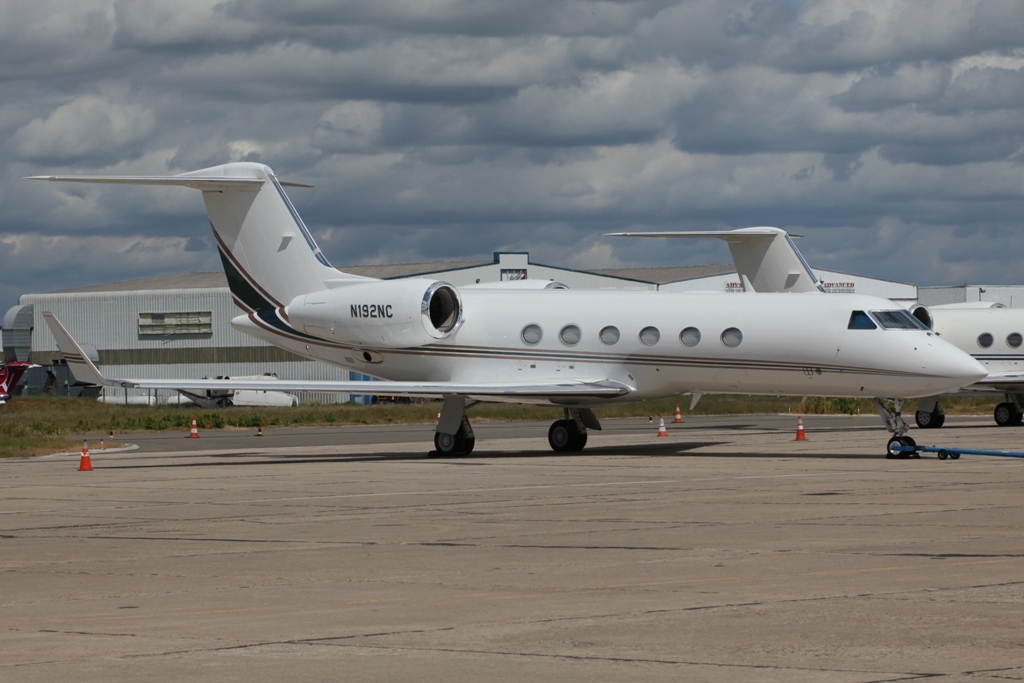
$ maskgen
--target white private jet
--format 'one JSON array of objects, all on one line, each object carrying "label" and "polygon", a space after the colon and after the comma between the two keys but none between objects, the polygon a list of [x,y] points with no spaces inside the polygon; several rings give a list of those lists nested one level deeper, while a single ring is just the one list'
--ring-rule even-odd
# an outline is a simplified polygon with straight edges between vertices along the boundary
[{"label": "white private jet", "polygon": [[[971,391],[1004,393],[1006,399],[997,405],[994,411],[995,422],[1001,426],[1020,425],[1024,420],[1024,309],[1006,307],[1001,304],[986,302],[939,305],[929,307],[917,306],[912,309],[913,314],[925,324],[950,342],[974,357],[987,369],[988,376],[965,389]],[[938,396],[921,398],[915,416],[919,428],[940,428],[945,418]]]},{"label": "white private jet", "polygon": [[[182,186],[201,190],[234,300],[243,313],[230,321],[234,327],[293,353],[379,377],[375,394],[443,397],[444,403],[433,441],[438,455],[465,455],[472,451],[476,439],[466,415],[467,402],[494,401],[547,404],[563,408],[565,417],[552,423],[547,437],[554,451],[581,451],[587,442],[587,429],[601,429],[593,407],[683,394],[722,393],[864,397],[894,400],[886,421],[892,433],[886,453],[895,458],[899,446],[914,445],[900,412],[901,400],[954,391],[987,375],[980,363],[931,332],[905,309],[886,299],[864,296],[813,296],[817,280],[801,260],[794,271],[792,258],[776,247],[786,234],[773,227],[704,235],[725,238],[751,262],[743,264],[745,284],[763,283],[787,292],[735,294],[568,290],[541,281],[459,287],[431,279],[380,280],[338,272],[321,252],[270,168],[259,163],[233,163],[169,177],[45,176],[34,179],[67,182]],[[124,379],[104,377],[51,312],[44,315],[76,379],[102,385],[148,388],[366,392],[366,382]]]}]

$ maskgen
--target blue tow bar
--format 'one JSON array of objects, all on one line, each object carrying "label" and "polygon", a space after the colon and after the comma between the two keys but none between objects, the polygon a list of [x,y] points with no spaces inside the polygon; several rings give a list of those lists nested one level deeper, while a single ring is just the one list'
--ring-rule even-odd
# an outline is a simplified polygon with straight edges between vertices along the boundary
[{"label": "blue tow bar", "polygon": [[955,460],[959,458],[961,454],[1001,457],[1024,458],[1024,452],[993,450],[972,449],[957,447],[919,446],[897,446],[893,445],[892,450],[913,455],[920,452],[935,453],[940,460],[950,459]]}]

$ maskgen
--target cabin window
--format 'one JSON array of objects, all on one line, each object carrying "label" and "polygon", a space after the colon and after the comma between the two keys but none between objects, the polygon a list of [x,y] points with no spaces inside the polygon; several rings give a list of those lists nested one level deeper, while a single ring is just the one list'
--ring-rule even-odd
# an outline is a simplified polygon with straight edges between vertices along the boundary
[{"label": "cabin window", "polygon": [[977,344],[983,348],[988,348],[992,346],[994,339],[992,334],[986,332],[979,335],[977,339]]},{"label": "cabin window", "polygon": [[560,340],[565,344],[571,346],[575,345],[581,340],[581,331],[579,327],[573,323],[562,328],[559,334]]},{"label": "cabin window", "polygon": [[848,325],[848,329],[877,329],[876,325],[864,311],[853,311]]},{"label": "cabin window", "polygon": [[736,328],[729,328],[722,332],[721,339],[723,344],[730,348],[737,348],[742,342],[743,336],[740,330]]},{"label": "cabin window", "polygon": [[883,329],[920,330],[929,330],[926,326],[905,309],[899,310],[873,311],[870,313]]},{"label": "cabin window", "polygon": [[620,333],[617,327],[613,326],[607,326],[600,330],[599,336],[600,340],[606,345],[614,345],[620,340]]},{"label": "cabin window", "polygon": [[523,329],[521,333],[521,338],[526,344],[535,345],[539,343],[543,336],[542,330],[540,326],[536,324],[528,324]]},{"label": "cabin window", "polygon": [[680,332],[679,338],[681,343],[685,346],[690,347],[694,347],[700,342],[701,338],[700,330],[695,327],[687,327]]},{"label": "cabin window", "polygon": [[650,326],[642,329],[639,335],[639,339],[641,343],[647,346],[654,346],[660,341],[660,332],[656,327]]},{"label": "cabin window", "polygon": [[1016,348],[1020,347],[1024,339],[1021,334],[1016,332],[1008,335],[1006,341],[1007,345],[1012,348]]}]

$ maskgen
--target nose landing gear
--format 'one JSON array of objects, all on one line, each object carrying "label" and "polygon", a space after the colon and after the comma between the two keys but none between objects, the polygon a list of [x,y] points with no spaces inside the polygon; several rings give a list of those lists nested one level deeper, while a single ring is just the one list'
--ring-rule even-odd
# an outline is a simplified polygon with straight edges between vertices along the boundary
[{"label": "nose landing gear", "polygon": [[[920,456],[916,449],[916,442],[913,438],[906,436],[909,427],[902,417],[901,411],[903,399],[893,399],[885,400],[877,398],[874,400],[879,412],[889,431],[893,433],[893,437],[888,441],[885,455],[886,459],[907,459],[912,457],[919,458]],[[901,450],[905,448],[915,449],[911,451]]]}]

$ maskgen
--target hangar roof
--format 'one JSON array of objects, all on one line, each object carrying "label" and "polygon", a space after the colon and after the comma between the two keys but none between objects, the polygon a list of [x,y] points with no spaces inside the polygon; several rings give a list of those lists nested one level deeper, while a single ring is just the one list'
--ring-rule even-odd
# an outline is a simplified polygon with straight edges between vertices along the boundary
[{"label": "hangar roof", "polygon": [[[222,271],[210,272],[192,272],[154,276],[140,279],[62,290],[53,293],[85,293],[182,289],[227,288],[227,279]],[[633,268],[603,269],[576,272],[588,272],[600,275],[658,284],[726,274],[735,272],[735,267],[727,264],[716,265]],[[387,279],[443,271],[493,265],[497,261],[465,261],[461,262],[429,262],[397,264],[342,266],[339,270],[352,274]]]}]

